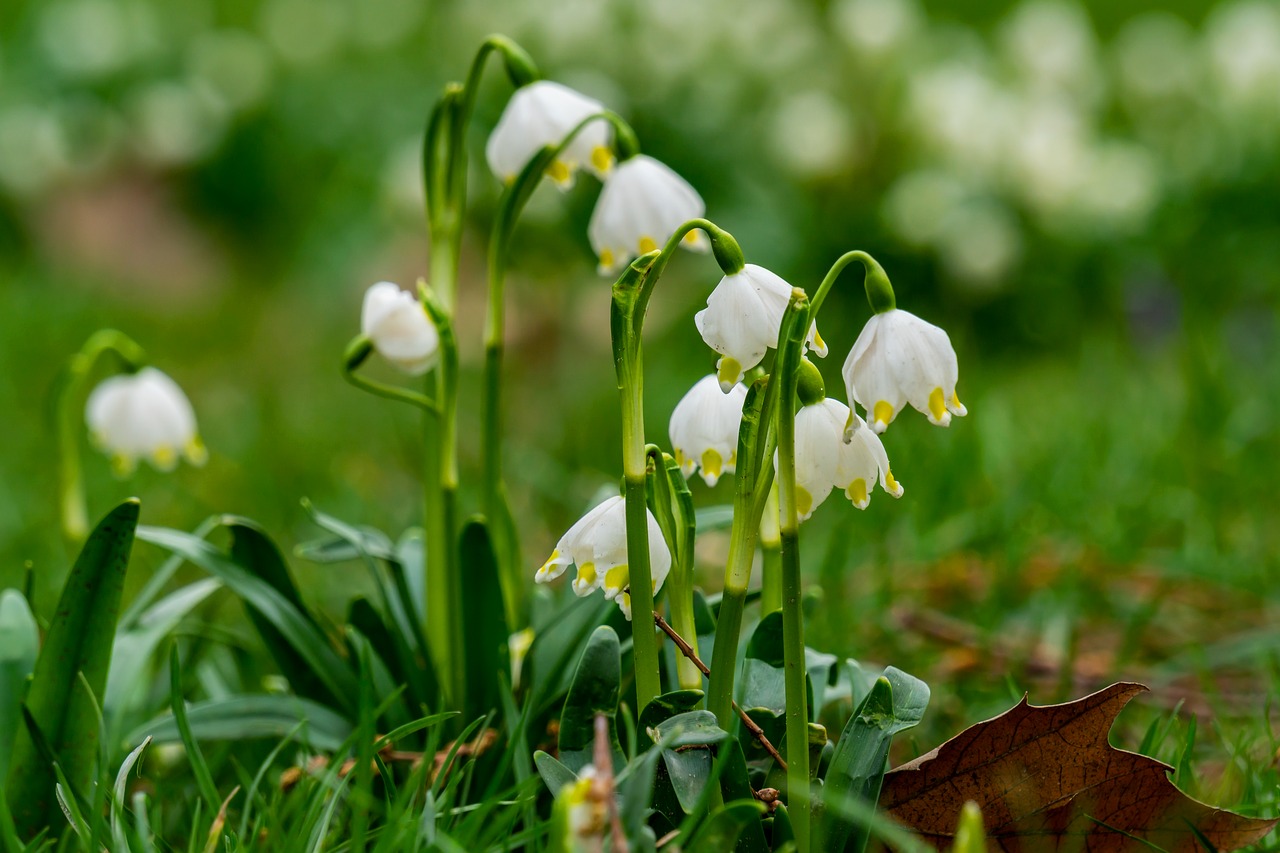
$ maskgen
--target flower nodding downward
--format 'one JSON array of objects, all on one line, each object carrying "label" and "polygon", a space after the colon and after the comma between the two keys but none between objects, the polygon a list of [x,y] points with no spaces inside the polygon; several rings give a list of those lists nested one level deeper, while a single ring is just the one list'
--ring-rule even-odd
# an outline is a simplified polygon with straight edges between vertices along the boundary
[{"label": "flower nodding downward", "polygon": [[946,332],[904,310],[894,309],[872,316],[857,339],[844,364],[843,371],[850,407],[856,402],[862,405],[872,428],[882,434],[907,402],[921,412],[935,425],[948,426],[952,416],[964,416],[968,412],[957,396],[958,365],[955,351]]},{"label": "flower nodding downward", "polygon": [[707,375],[697,382],[674,408],[669,423],[669,433],[675,458],[686,478],[698,470],[708,486],[714,487],[721,475],[735,472],[739,428],[747,389],[740,383],[733,385],[727,394],[722,392],[716,375]]},{"label": "flower nodding downward", "polygon": [[[500,180],[511,182],[543,147],[559,145],[571,131],[586,119],[601,114],[605,109],[602,104],[564,85],[541,79],[517,89],[508,102],[486,145],[486,157],[491,169]],[[613,165],[610,124],[600,119],[583,127],[548,168],[547,174],[562,190],[572,186],[576,170],[585,168],[603,179]]]},{"label": "flower nodding downward", "polygon": [[390,282],[378,282],[367,289],[363,304],[361,320],[362,332],[382,356],[401,370],[411,375],[421,375],[433,367],[438,359],[439,336],[424,307],[414,296]]},{"label": "flower nodding downward", "polygon": [[[591,244],[599,259],[600,274],[615,273],[637,256],[662,247],[685,221],[702,217],[706,206],[694,188],[667,166],[647,155],[636,155],[617,164],[607,176],[589,223],[588,233]],[[683,246],[701,251],[709,251],[709,241],[700,230],[692,230],[684,237]]]},{"label": "flower nodding downward", "polygon": [[[744,372],[760,363],[769,348],[776,347],[781,323],[793,290],[790,284],[769,270],[753,264],[746,264],[739,272],[724,276],[707,299],[707,307],[695,314],[695,325],[706,343],[722,356],[716,367],[722,390],[726,392],[742,379]],[[828,350],[817,333],[816,324],[811,327],[807,341],[809,349],[824,357]]]},{"label": "flower nodding downward", "polygon": [[[598,588],[602,589],[606,599],[615,601],[629,620],[631,616],[626,530],[625,500],[616,496],[607,499],[578,520],[561,538],[552,553],[535,574],[535,582],[544,583],[557,578],[572,564],[577,566],[577,575],[572,584],[573,592],[582,597]],[[671,556],[656,520],[651,512],[646,511],[653,592],[657,592],[670,570]]]},{"label": "flower nodding downward", "polygon": [[104,380],[91,392],[86,405],[86,421],[92,441],[110,455],[117,475],[125,476],[133,471],[139,459],[146,459],[157,469],[167,471],[175,468],[180,457],[199,467],[207,460],[207,452],[198,434],[194,412],[186,395],[170,377],[155,368],[146,367],[133,374],[117,375]]}]

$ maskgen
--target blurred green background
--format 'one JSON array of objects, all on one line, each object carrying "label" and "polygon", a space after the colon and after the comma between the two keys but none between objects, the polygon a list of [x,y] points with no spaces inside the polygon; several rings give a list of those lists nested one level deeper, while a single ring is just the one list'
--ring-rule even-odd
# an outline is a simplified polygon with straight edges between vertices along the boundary
[{"label": "blurred green background", "polygon": [[[337,368],[367,285],[384,278],[409,286],[428,266],[416,152],[426,113],[446,81],[461,78],[482,36],[500,30],[525,45],[548,75],[603,100],[635,125],[645,151],[672,165],[703,193],[710,217],[739,237],[748,257],[811,289],[841,251],[863,247],[884,262],[904,307],[949,330],[961,358],[960,392],[972,415],[940,431],[909,411],[884,437],[906,497],[895,503],[878,492],[865,514],[832,497],[805,526],[805,566],[825,598],[808,635],[822,649],[906,667],[933,683],[939,728],[980,718],[1029,687],[1036,702],[1080,694],[1118,676],[1159,687],[1159,703],[1259,719],[1280,673],[1277,588],[1280,364],[1276,333],[1280,259],[1280,4],[1261,0],[1212,3],[866,0],[404,2],[400,0],[54,0],[0,6],[0,407],[11,414],[0,451],[0,585],[20,585],[29,566],[44,610],[68,569],[56,522],[55,451],[47,395],[59,370],[95,328],[114,325],[135,337],[192,398],[211,457],[207,467],[113,480],[107,461],[84,444],[92,516],[130,493],[142,496],[144,523],[190,528],[214,512],[247,514],[288,545],[317,535],[298,502],[397,534],[419,517],[417,416],[343,384]],[[584,231],[599,185],[586,176],[566,195],[540,188],[512,248],[509,294],[509,479],[530,574],[593,494],[619,477],[619,425],[608,339],[608,283],[598,278]],[[709,258],[681,255],[658,290],[647,327],[648,435],[662,443],[672,405],[714,362],[691,321],[719,276]],[[479,152],[511,89],[492,69],[478,101],[461,301],[464,467],[474,473],[485,241],[499,188]],[[839,395],[841,361],[869,313],[855,274],[846,276],[822,315],[828,389]],[[298,566],[308,590],[334,607],[363,580],[340,568]],[[713,533],[699,543],[703,581],[715,590],[726,544]],[[731,487],[694,484],[700,504],[727,503]],[[160,556],[140,548],[132,582],[139,584]]]}]

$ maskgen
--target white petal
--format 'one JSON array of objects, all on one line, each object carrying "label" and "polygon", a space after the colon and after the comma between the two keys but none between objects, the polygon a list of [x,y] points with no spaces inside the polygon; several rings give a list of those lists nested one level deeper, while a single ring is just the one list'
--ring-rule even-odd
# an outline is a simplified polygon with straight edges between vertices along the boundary
[{"label": "white petal", "polygon": [[110,377],[98,385],[90,395],[86,404],[86,422],[93,438],[103,449],[130,465],[144,457],[161,470],[172,469],[182,454],[198,464],[202,459],[194,412],[186,396],[172,379],[155,368],[147,367],[134,374]]},{"label": "white petal", "polygon": [[[687,477],[700,468],[708,486],[714,486],[720,474],[733,473],[742,408],[746,394],[745,386],[738,384],[731,388],[728,394],[722,392],[715,374],[702,378],[690,389],[673,410],[669,423],[669,433],[673,449]],[[720,461],[713,471],[707,471],[704,462]]]},{"label": "white petal", "polygon": [[760,362],[769,348],[776,347],[780,325],[792,291],[790,284],[768,270],[748,263],[739,273],[725,276],[707,298],[707,308],[695,314],[695,324],[704,341],[714,350],[738,362],[743,371],[750,369]]},{"label": "white petal", "polygon": [[439,337],[424,308],[414,296],[390,282],[380,282],[371,286],[366,292],[362,309],[361,323],[362,333],[369,338],[380,355],[410,375],[422,375],[434,365],[438,357]]},{"label": "white petal", "polygon": [[[491,170],[503,181],[513,180],[538,151],[549,145],[557,145],[582,121],[605,110],[602,104],[554,81],[537,81],[515,90],[486,145],[486,156]],[[570,173],[579,166],[591,166],[596,149],[610,147],[611,130],[607,122],[597,121],[584,127],[562,153],[560,161]]]},{"label": "white petal", "polygon": [[[683,222],[704,216],[706,206],[695,190],[670,168],[646,155],[637,155],[620,163],[608,174],[590,221],[588,232],[591,245],[600,259],[602,272],[616,271],[643,251],[661,247]],[[700,248],[706,243],[695,238],[685,244],[690,248]]]}]

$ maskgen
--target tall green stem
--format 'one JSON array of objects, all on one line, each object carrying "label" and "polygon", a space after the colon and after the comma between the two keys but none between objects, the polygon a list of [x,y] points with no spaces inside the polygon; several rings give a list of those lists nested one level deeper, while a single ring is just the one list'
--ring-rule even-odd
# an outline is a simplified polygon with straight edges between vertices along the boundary
[{"label": "tall green stem", "polygon": [[[649,479],[651,508],[672,552],[672,566],[666,584],[671,613],[671,625],[679,636],[686,638],[692,643],[697,634],[693,602],[693,573],[696,520],[691,494],[686,479],[674,459],[655,445],[646,446],[647,475]],[[694,662],[684,655],[676,655],[677,680],[681,689],[701,689],[702,673]]]},{"label": "tall green stem", "polygon": [[775,371],[780,384],[776,425],[778,440],[778,488],[780,515],[784,672],[786,700],[786,722],[788,807],[799,853],[808,853],[810,837],[810,797],[807,693],[801,591],[795,461],[795,404],[798,366],[810,320],[810,306],[802,291],[795,290],[783,321]]},{"label": "tall green stem", "polygon": [[770,489],[760,524],[760,541],[762,557],[761,614],[773,612],[782,608],[781,545],[779,526],[779,511],[776,485]]},{"label": "tall green stem", "polygon": [[632,624],[637,708],[642,709],[661,693],[657,642],[651,614],[654,610],[652,580],[648,543],[645,448],[643,410],[643,377],[640,332],[641,319],[634,315],[637,286],[643,278],[643,269],[638,271],[633,263],[614,286],[615,361],[621,405],[628,575],[633,616]]},{"label": "tall green stem", "polygon": [[136,372],[145,364],[145,355],[141,347],[122,332],[112,329],[103,329],[94,333],[71,360],[62,375],[55,393],[55,411],[59,456],[59,504],[63,535],[75,551],[83,543],[89,531],[80,452],[80,436],[83,429],[84,415],[81,401],[85,384],[101,356],[108,353],[114,354],[127,372]]},{"label": "tall green stem", "polygon": [[718,616],[708,689],[707,708],[715,714],[721,728],[732,731],[737,718],[732,709],[733,689],[736,676],[737,656],[748,584],[765,501],[760,492],[768,493],[772,479],[772,467],[761,470],[759,445],[767,444],[770,432],[764,419],[773,393],[768,378],[761,378],[751,385],[744,403],[737,455],[739,462],[735,475],[734,512],[722,598]]},{"label": "tall green stem", "polygon": [[492,522],[500,556],[499,567],[508,622],[514,629],[523,623],[525,588],[515,526],[507,500],[502,471],[502,431],[503,421],[501,388],[504,353],[505,304],[504,291],[507,256],[512,235],[519,217],[547,170],[587,125],[597,121],[605,121],[612,125],[619,154],[633,153],[637,147],[634,132],[622,118],[608,110],[582,120],[556,145],[543,147],[525,166],[513,182],[505,188],[499,200],[488,246],[488,296],[484,335],[485,350],[482,407],[482,500],[485,513]]}]

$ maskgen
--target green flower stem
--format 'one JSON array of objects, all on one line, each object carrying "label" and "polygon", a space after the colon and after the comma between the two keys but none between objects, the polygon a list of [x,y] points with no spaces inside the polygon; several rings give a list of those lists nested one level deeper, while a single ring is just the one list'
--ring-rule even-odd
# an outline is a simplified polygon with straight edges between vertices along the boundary
[{"label": "green flower stem", "polygon": [[645,444],[643,418],[643,376],[642,331],[648,303],[666,265],[686,234],[699,228],[708,233],[716,259],[727,272],[741,270],[742,254],[734,237],[708,220],[694,218],[677,229],[662,250],[647,253],[631,262],[614,285],[611,315],[611,332],[617,380],[621,398],[629,576],[632,612],[642,616],[632,621],[637,705],[640,711],[661,692],[657,640],[651,620],[643,615],[653,613],[652,577],[648,551],[647,518],[645,512]]},{"label": "green flower stem", "polygon": [[488,247],[488,300],[484,334],[485,351],[482,408],[482,502],[485,514],[494,522],[493,530],[500,540],[500,574],[508,623],[514,628],[523,624],[525,588],[515,532],[502,476],[502,431],[501,380],[504,351],[505,304],[504,291],[507,258],[512,234],[520,216],[547,170],[586,126],[596,121],[605,121],[612,125],[620,152],[631,151],[635,146],[635,133],[620,116],[608,110],[582,120],[558,145],[545,147],[532,158],[513,182],[506,187],[500,197]]},{"label": "green flower stem", "polygon": [[651,567],[649,558],[646,489],[646,462],[643,413],[642,307],[641,300],[656,252],[651,252],[633,261],[614,284],[611,309],[611,331],[617,381],[621,403],[625,510],[626,514],[628,574],[633,616],[632,624],[637,708],[642,710],[661,693],[657,641],[651,615],[654,610]]},{"label": "green flower stem", "polygon": [[59,477],[60,515],[64,537],[73,550],[78,550],[90,532],[84,491],[79,438],[84,424],[84,411],[81,403],[84,387],[99,359],[106,353],[115,354],[125,372],[136,372],[146,363],[145,353],[139,345],[121,331],[105,328],[92,334],[64,370],[55,391],[55,412],[59,454]]},{"label": "green flower stem", "polygon": [[767,442],[768,434],[763,417],[772,394],[769,379],[764,376],[751,384],[743,408],[743,418],[739,431],[738,456],[739,464],[735,473],[734,510],[722,600],[717,620],[716,635],[708,687],[707,708],[715,714],[720,726],[731,732],[737,720],[732,707],[738,649],[748,584],[765,501],[760,498],[761,490],[767,494],[771,485],[772,465],[768,466],[767,476],[762,476],[757,445]]},{"label": "green flower stem", "polygon": [[427,630],[433,656],[448,688],[453,706],[462,707],[464,703],[466,665],[461,620],[462,604],[458,560],[457,496],[459,484],[457,453],[458,351],[451,321],[433,290],[428,290],[420,281],[420,291],[423,304],[439,334],[440,363],[436,375],[438,418],[427,418],[430,442],[427,446],[426,532]]},{"label": "green flower stem", "polygon": [[[671,624],[678,635],[692,639],[697,637],[693,603],[693,571],[696,519],[691,494],[684,476],[675,460],[655,445],[646,445],[646,471],[650,488],[650,504],[672,555],[672,567],[666,582],[667,596],[671,611]],[[676,660],[677,681],[681,689],[702,689],[702,674],[697,665],[685,655],[677,655]]]},{"label": "green flower stem", "polygon": [[760,542],[762,553],[761,613],[766,614],[782,608],[781,547],[777,490],[776,485],[769,490],[760,525]]},{"label": "green flower stem", "polygon": [[385,384],[362,376],[357,371],[373,350],[372,342],[365,335],[357,335],[348,345],[343,361],[342,372],[344,379],[354,386],[374,395],[400,402],[407,403],[438,417],[439,412],[435,402],[423,394],[401,387]]},{"label": "green flower stem", "polygon": [[835,281],[846,266],[854,261],[862,263],[865,269],[864,288],[869,302],[876,313],[883,313],[896,307],[895,296],[886,273],[878,262],[865,251],[855,250],[844,254],[834,263],[820,284],[811,303],[810,317],[815,321],[824,302]]},{"label": "green flower stem", "polygon": [[778,488],[780,515],[784,672],[786,699],[787,786],[789,811],[799,853],[808,853],[810,836],[810,807],[807,694],[799,554],[798,519],[795,476],[795,411],[799,361],[802,355],[805,335],[810,325],[810,306],[802,291],[795,290],[783,321],[775,371],[780,385],[777,410],[778,460]]}]

